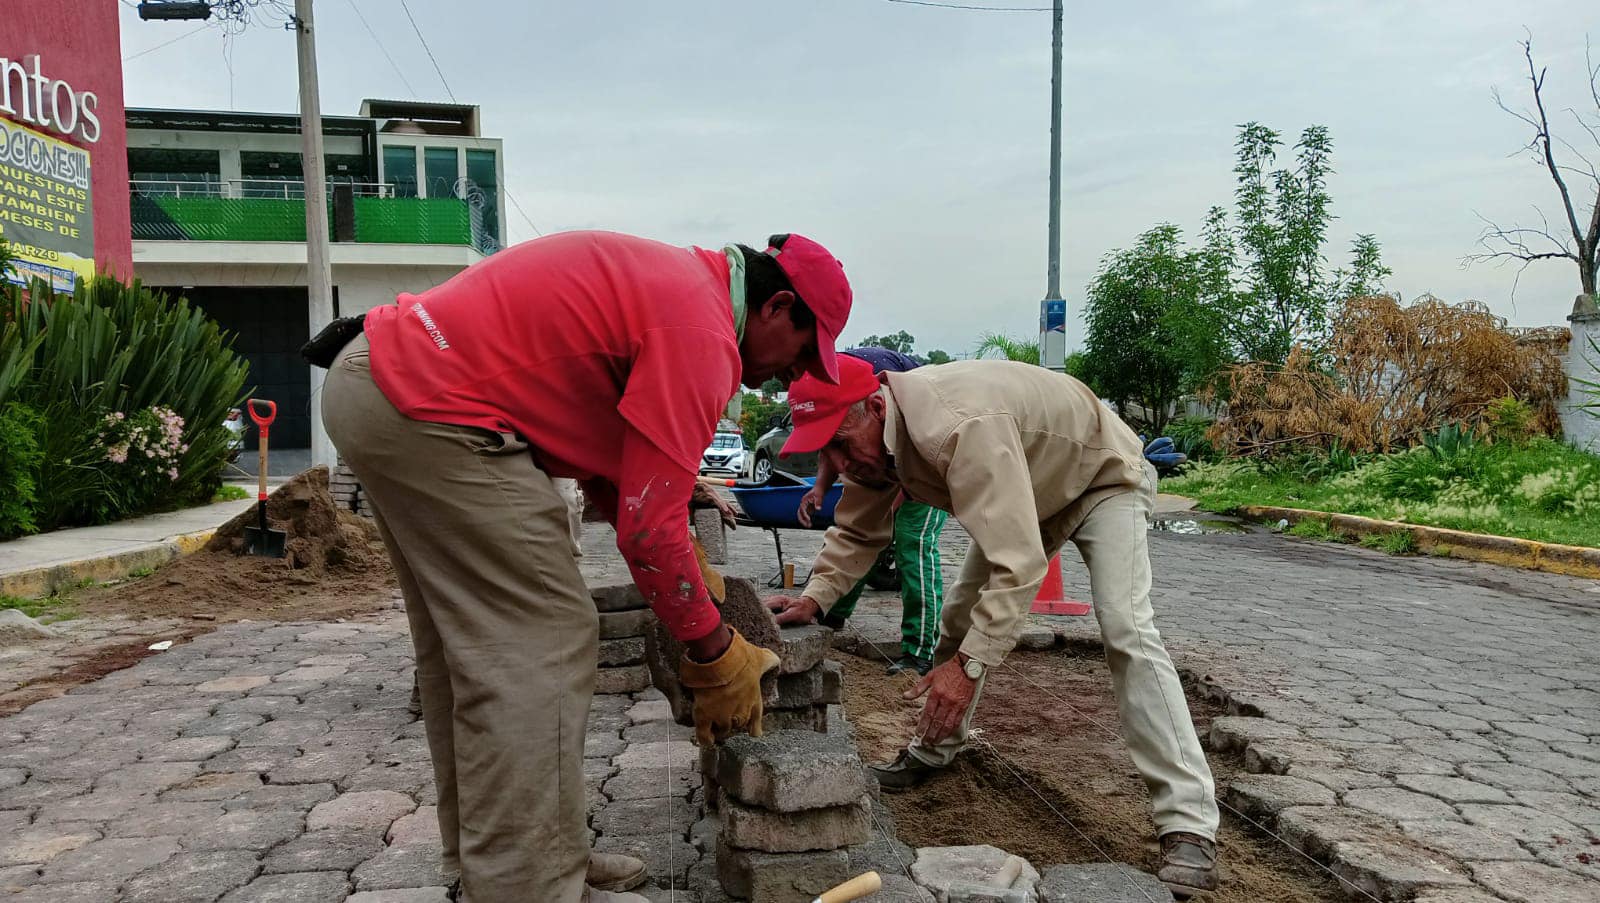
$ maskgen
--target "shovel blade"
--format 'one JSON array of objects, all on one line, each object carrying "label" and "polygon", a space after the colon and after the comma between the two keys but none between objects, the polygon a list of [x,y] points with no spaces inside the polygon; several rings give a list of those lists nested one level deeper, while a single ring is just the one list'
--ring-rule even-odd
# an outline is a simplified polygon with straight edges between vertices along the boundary
[{"label": "shovel blade", "polygon": [[245,554],[266,557],[283,558],[286,554],[286,532],[282,530],[264,529],[257,527],[246,527],[244,532],[245,544]]}]

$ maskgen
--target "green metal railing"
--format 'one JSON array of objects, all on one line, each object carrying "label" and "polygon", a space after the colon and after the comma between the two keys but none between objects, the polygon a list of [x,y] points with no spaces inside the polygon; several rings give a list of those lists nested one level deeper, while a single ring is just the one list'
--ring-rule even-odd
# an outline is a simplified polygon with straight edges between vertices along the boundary
[{"label": "green metal railing", "polygon": [[[141,240],[304,242],[306,238],[304,201],[290,199],[154,196],[134,194],[131,200],[133,238]],[[358,197],[354,199],[355,242],[371,243],[472,245],[471,218],[466,202],[452,198],[402,198]]]}]

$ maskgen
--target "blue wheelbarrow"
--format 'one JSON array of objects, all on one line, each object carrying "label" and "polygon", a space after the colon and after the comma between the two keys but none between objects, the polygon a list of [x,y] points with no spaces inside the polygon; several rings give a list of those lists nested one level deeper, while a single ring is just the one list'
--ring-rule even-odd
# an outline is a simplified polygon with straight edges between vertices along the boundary
[{"label": "blue wheelbarrow", "polygon": [[801,499],[815,484],[815,477],[800,477],[775,470],[765,482],[757,483],[729,481],[728,485],[736,503],[743,513],[735,520],[740,525],[756,527],[768,531],[773,537],[778,564],[778,573],[767,582],[770,587],[802,586],[805,579],[795,579],[784,556],[780,531],[786,529],[824,530],[833,525],[834,512],[843,491],[843,484],[836,484],[828,490],[819,509],[812,514],[812,525],[808,529],[797,520],[797,513]]}]

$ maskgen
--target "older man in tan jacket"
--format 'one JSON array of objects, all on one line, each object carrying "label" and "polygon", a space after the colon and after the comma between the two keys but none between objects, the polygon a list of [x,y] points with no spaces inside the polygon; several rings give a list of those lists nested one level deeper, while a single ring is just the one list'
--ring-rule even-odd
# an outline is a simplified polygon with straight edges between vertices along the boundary
[{"label": "older man in tan jacket", "polygon": [[892,534],[894,508],[902,496],[951,512],[971,536],[972,545],[946,601],[936,666],[907,697],[926,696],[917,735],[894,763],[874,768],[885,791],[914,787],[950,764],[967,742],[968,729],[989,668],[998,667],[1012,648],[1046,573],[1049,557],[1069,539],[1077,546],[1089,571],[1092,596],[1131,757],[1149,786],[1162,852],[1160,876],[1179,897],[1216,887],[1214,840],[1219,821],[1212,777],[1188,712],[1182,685],[1153,622],[1146,530],[1155,494],[1155,474],[1136,435],[1080,382],[1038,367],[999,361],[960,362],[875,377],[867,365],[843,357],[837,387],[805,377],[790,389],[794,428],[783,453],[817,452],[849,480],[803,596],[768,599],[783,624],[819,618],[866,573]]}]

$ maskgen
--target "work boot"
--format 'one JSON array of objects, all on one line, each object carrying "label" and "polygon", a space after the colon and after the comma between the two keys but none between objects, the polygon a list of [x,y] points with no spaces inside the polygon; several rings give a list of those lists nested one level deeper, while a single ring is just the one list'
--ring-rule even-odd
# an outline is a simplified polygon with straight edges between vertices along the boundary
[{"label": "work boot", "polygon": [[651,903],[646,897],[631,893],[619,893],[596,889],[586,885],[584,897],[580,903]]},{"label": "work boot", "polygon": [[1173,832],[1161,836],[1162,863],[1157,876],[1179,900],[1185,900],[1197,893],[1215,890],[1218,884],[1215,842],[1189,832]]},{"label": "work boot", "polygon": [[911,755],[910,750],[902,750],[892,763],[871,766],[871,770],[878,781],[881,789],[887,792],[901,792],[921,785],[941,771],[940,767],[927,764]]},{"label": "work boot", "polygon": [[893,676],[912,671],[923,676],[929,673],[933,666],[931,659],[925,659],[909,654],[903,654],[899,659],[886,668],[886,674]]},{"label": "work boot", "polygon": [[617,892],[631,890],[646,882],[646,864],[640,859],[620,854],[590,851],[585,884],[603,891]]}]

